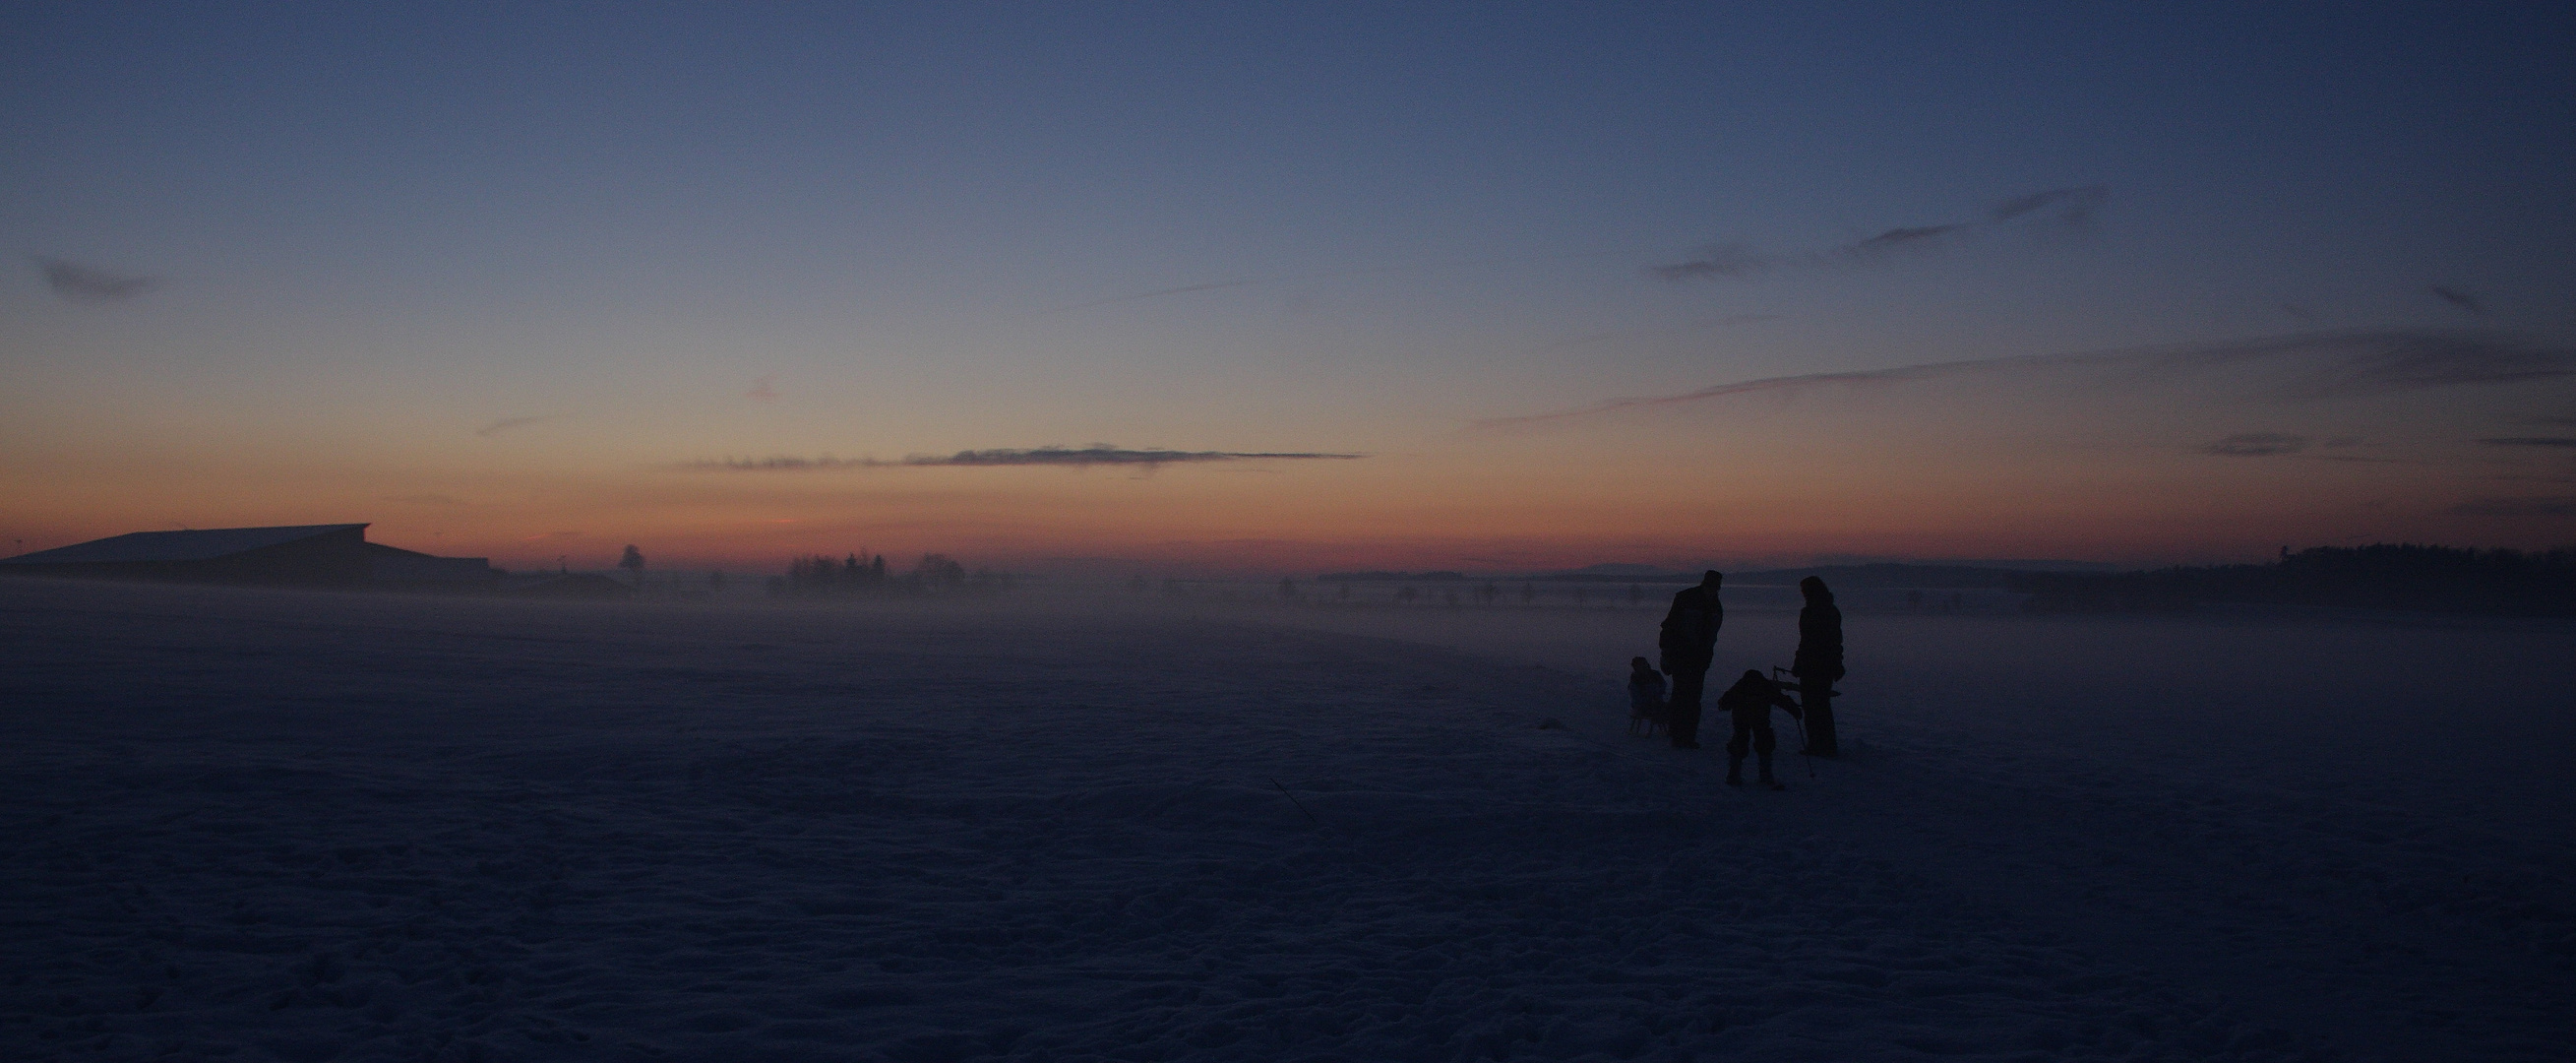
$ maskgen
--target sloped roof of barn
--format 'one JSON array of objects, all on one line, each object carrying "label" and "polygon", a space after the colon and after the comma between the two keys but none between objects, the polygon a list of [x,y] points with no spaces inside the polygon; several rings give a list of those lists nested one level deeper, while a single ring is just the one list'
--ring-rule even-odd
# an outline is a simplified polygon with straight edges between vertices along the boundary
[{"label": "sloped roof of barn", "polygon": [[324,525],[137,532],[1,559],[0,564],[87,564],[204,561],[353,529],[365,529],[367,523]]}]

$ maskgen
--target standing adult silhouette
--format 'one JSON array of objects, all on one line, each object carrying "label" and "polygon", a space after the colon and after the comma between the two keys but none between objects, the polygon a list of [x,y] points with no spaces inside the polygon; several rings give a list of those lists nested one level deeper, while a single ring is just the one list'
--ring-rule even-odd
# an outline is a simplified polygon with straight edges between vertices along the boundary
[{"label": "standing adult silhouette", "polygon": [[1713,662],[1714,643],[1723,622],[1723,610],[1718,596],[1723,574],[1715,570],[1706,570],[1700,583],[1677,592],[1659,633],[1660,670],[1673,679],[1669,702],[1669,735],[1674,748],[1695,749],[1706,674]]},{"label": "standing adult silhouette", "polygon": [[1807,743],[1805,755],[1831,757],[1838,754],[1838,743],[1831,703],[1834,682],[1845,675],[1841,615],[1827,586],[1820,578],[1809,576],[1799,583],[1806,604],[1798,616],[1800,639],[1791,670],[1798,677]]}]

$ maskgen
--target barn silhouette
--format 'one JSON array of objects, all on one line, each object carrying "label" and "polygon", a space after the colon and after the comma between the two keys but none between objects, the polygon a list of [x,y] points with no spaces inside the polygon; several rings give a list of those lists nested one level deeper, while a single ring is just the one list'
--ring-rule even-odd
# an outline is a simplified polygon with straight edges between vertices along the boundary
[{"label": "barn silhouette", "polygon": [[486,559],[441,557],[365,541],[366,523],[137,532],[1,559],[0,573],[29,576],[285,586],[432,589],[492,589],[499,576]]}]

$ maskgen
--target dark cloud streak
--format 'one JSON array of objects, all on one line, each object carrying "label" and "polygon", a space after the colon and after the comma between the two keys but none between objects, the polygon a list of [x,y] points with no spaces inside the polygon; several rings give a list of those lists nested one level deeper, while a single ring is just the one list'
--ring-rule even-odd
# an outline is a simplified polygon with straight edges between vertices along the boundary
[{"label": "dark cloud streak", "polygon": [[2472,314],[2485,315],[2487,311],[2481,300],[2470,294],[2446,286],[2436,285],[2430,288],[2432,294]]},{"label": "dark cloud streak", "polygon": [[162,280],[156,277],[122,275],[57,258],[39,257],[37,261],[51,290],[60,298],[70,301],[101,303],[130,301],[162,285]]},{"label": "dark cloud streak", "polygon": [[1159,466],[1163,465],[1278,460],[1354,460],[1371,456],[1363,453],[1307,452],[1236,452],[1122,448],[1108,444],[1095,444],[1084,447],[1009,448],[959,451],[949,455],[910,455],[898,460],[779,456],[756,459],[728,459],[687,463],[680,467],[695,471],[788,472],[900,467],[1022,467]]},{"label": "dark cloud streak", "polygon": [[2038,211],[2055,208],[2053,220],[2068,224],[2086,224],[2108,199],[2107,186],[2095,185],[2048,190],[2017,197],[1998,204],[1989,211],[1988,222],[1997,224],[2010,221]]},{"label": "dark cloud streak", "polygon": [[1630,410],[1679,405],[1750,394],[1796,393],[1829,386],[1887,385],[1969,375],[2010,374],[2047,369],[2099,367],[2185,372],[2307,360],[2313,363],[2272,389],[2273,398],[2310,401],[2344,396],[2399,393],[2466,384],[2516,383],[2576,377],[2576,350],[2535,346],[2507,336],[2415,330],[2378,330],[2308,334],[2227,344],[2122,351],[2013,356],[1852,371],[1793,375],[1732,382],[1672,395],[1619,398],[1576,409],[1482,420],[1471,427],[1484,430],[1511,429]]},{"label": "dark cloud streak", "polygon": [[2236,433],[2200,448],[2202,453],[2228,457],[2251,457],[2295,454],[2305,450],[2311,441],[2307,437],[2280,433]]},{"label": "dark cloud streak", "polygon": [[1846,247],[1843,251],[1850,254],[1867,254],[1932,240],[1947,234],[1961,231],[1971,226],[1960,224],[1944,224],[1931,226],[1894,228]]},{"label": "dark cloud streak", "polygon": [[1674,282],[1742,277],[1775,269],[1824,267],[1868,261],[1903,250],[1926,249],[2003,226],[2078,229],[2088,226],[2108,198],[2108,187],[2099,185],[2047,190],[2017,197],[1993,206],[1984,220],[1892,227],[1876,235],[1820,253],[1782,255],[1766,254],[1740,244],[1718,245],[1698,257],[1681,262],[1647,267],[1651,275]]}]

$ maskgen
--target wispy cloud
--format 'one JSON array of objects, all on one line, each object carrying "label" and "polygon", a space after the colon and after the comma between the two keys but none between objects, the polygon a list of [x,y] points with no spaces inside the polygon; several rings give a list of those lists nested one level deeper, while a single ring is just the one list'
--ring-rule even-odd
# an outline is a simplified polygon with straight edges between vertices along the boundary
[{"label": "wispy cloud", "polygon": [[1677,281],[1745,276],[1793,263],[1789,258],[1761,254],[1742,244],[1728,244],[1711,247],[1700,256],[1683,262],[1649,267],[1649,273],[1666,280]]},{"label": "wispy cloud", "polygon": [[1055,446],[1026,449],[963,450],[947,455],[910,455],[900,459],[776,456],[760,458],[732,458],[685,463],[681,468],[697,471],[759,472],[795,472],[896,467],[1127,466],[1279,460],[1353,460],[1371,456],[1365,453],[1184,451],[1163,449],[1128,449],[1105,443],[1076,448]]},{"label": "wispy cloud", "polygon": [[1846,246],[1841,250],[1847,254],[1869,254],[1926,242],[1948,234],[1957,233],[1972,227],[1965,224],[1944,224],[1930,226],[1893,228],[1877,235]]},{"label": "wispy cloud", "polygon": [[1822,252],[1769,254],[1740,243],[1714,246],[1691,260],[1647,267],[1651,275],[1673,282],[1743,277],[1775,269],[1810,268],[1864,262],[1902,251],[1923,249],[2004,226],[2079,230],[2089,224],[2108,199],[2107,186],[2086,186],[2039,191],[2007,200],[1992,207],[1982,219],[1922,225],[1892,227],[1872,236]]},{"label": "wispy cloud", "polygon": [[2477,440],[2482,445],[2498,447],[2568,448],[2576,448],[2576,437],[2490,437]]},{"label": "wispy cloud", "polygon": [[553,419],[551,415],[500,418],[489,423],[473,433],[479,437],[489,437],[518,428]]},{"label": "wispy cloud", "polygon": [[[1026,312],[1033,315],[1055,314],[1165,297],[1246,287],[1391,274],[1424,273],[1504,262],[1527,261],[1529,256],[1484,256],[1410,265],[1366,266],[1195,283],[1116,295]],[[1634,253],[1630,250],[1581,252],[1539,256],[1540,261],[1559,261],[1600,258]]]},{"label": "wispy cloud", "polygon": [[129,301],[163,284],[157,277],[119,274],[57,258],[39,257],[37,261],[51,290],[59,297],[71,301],[100,303]]},{"label": "wispy cloud", "polygon": [[2435,285],[2430,290],[2432,294],[2451,304],[2472,314],[2484,315],[2486,311],[2482,301],[2473,295],[2447,286]]},{"label": "wispy cloud", "polygon": [[[1687,261],[1647,267],[1649,274],[1671,281],[1741,277],[1777,268],[1812,267],[1863,262],[1901,250],[1928,247],[1949,239],[1999,227],[2080,229],[2088,225],[2108,199],[2107,187],[2098,185],[2047,190],[2018,196],[1995,205],[1980,219],[1925,225],[1892,227],[1873,236],[1821,252],[1771,255],[1741,244],[1718,245]],[[1482,256],[1414,265],[1365,266],[1202,282],[1120,294],[1036,310],[1030,314],[1057,314],[1144,300],[1256,286],[1380,275],[1428,272],[1523,260],[1527,256]],[[1634,250],[1611,250],[1540,256],[1546,260],[1591,259],[1632,254]]]},{"label": "wispy cloud", "polygon": [[2008,222],[2034,213],[2047,212],[2050,219],[2061,224],[2087,224],[2108,200],[2107,186],[2094,185],[2041,191],[2007,200],[1994,206],[1989,212],[1988,219],[1990,223]]},{"label": "wispy cloud", "polygon": [[2512,517],[2576,517],[2576,496],[2544,496],[2536,497],[2473,499],[2452,507],[2450,512],[2456,515]]},{"label": "wispy cloud", "polygon": [[2262,432],[2234,434],[2200,448],[2202,453],[2230,457],[2249,457],[2294,454],[2305,450],[2311,441],[2307,437],[2281,433]]},{"label": "wispy cloud", "polygon": [[908,456],[903,463],[910,465],[995,466],[1048,465],[1155,465],[1173,463],[1218,462],[1252,460],[1352,460],[1370,456],[1362,453],[1177,451],[1158,449],[1125,449],[1106,444],[1094,444],[1081,448],[1045,447],[1027,450],[1013,449],[967,450],[944,457]]},{"label": "wispy cloud", "polygon": [[1510,429],[1635,410],[1703,402],[1742,395],[1803,392],[1827,387],[1880,386],[1971,375],[2011,375],[2040,370],[2091,367],[2190,372],[2269,364],[2296,365],[2298,370],[2272,386],[2272,397],[2290,400],[2318,400],[2342,396],[2396,393],[2467,384],[2515,383],[2576,377],[2576,350],[2535,345],[2512,336],[2420,330],[2378,330],[2307,334],[2234,343],[2121,351],[2032,355],[1932,363],[1877,369],[1770,377],[1721,384],[1677,394],[1614,399],[1575,409],[1478,421],[1474,429]]}]

